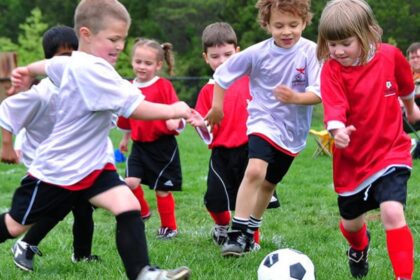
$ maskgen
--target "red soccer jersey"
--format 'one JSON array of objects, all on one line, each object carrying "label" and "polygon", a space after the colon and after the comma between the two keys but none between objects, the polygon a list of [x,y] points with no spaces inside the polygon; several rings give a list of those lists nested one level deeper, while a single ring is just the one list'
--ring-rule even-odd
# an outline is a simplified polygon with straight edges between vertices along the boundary
[{"label": "red soccer jersey", "polygon": [[410,66],[400,51],[395,47],[385,44],[381,44],[371,61],[364,65],[359,66],[345,67],[336,61],[331,59],[324,64],[321,75],[321,89],[325,123],[332,121],[339,121],[347,126],[354,125],[356,129],[350,136],[350,142],[348,147],[343,149],[334,149],[333,156],[333,175],[335,190],[338,193],[353,191],[365,180],[377,172],[391,165],[412,165],[410,153],[410,139],[403,130],[402,115],[398,97],[412,94],[414,87]]},{"label": "red soccer jersey", "polygon": [[[220,125],[214,127],[213,134],[213,141],[209,146],[210,150],[214,147],[219,147],[234,148],[242,145],[248,142],[246,121],[248,117],[247,104],[251,97],[249,91],[249,77],[244,77],[239,79],[228,88],[225,93],[223,110],[224,112],[224,117]],[[207,83],[201,90],[198,96],[195,109],[204,117],[210,109],[212,104],[214,84],[212,83]]]},{"label": "red soccer jersey", "polygon": [[[123,117],[119,117],[117,124],[118,127],[125,130],[131,130],[131,139],[135,141],[147,142],[151,142],[156,140],[163,135],[177,135],[176,131],[168,130],[165,120],[158,120],[148,121],[129,119]],[[179,100],[174,89],[172,84],[169,80],[159,77],[155,82],[144,87],[139,88],[141,92],[145,97],[145,100],[152,102],[166,104],[173,104]]]}]

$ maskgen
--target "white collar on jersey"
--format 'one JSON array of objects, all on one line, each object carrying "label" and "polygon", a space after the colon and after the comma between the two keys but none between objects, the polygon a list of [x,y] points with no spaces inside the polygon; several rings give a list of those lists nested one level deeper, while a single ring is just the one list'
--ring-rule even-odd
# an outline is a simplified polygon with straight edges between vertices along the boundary
[{"label": "white collar on jersey", "polygon": [[154,77],[150,80],[146,82],[141,82],[136,79],[138,78],[134,79],[133,83],[136,87],[141,88],[147,87],[150,86],[159,80],[160,77],[158,76],[156,76]]}]

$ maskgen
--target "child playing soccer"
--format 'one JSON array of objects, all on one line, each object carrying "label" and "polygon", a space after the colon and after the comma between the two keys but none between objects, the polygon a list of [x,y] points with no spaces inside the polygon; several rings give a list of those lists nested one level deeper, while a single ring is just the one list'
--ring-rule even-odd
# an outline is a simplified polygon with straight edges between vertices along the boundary
[{"label": "child playing soccer", "polygon": [[[130,156],[127,161],[126,174],[126,183],[131,188],[141,204],[143,217],[150,217],[150,212],[147,202],[144,198],[140,183],[146,184],[156,192],[157,207],[161,221],[161,225],[157,232],[158,238],[165,239],[171,239],[178,234],[175,213],[175,201],[172,191],[181,191],[182,175],[178,146],[175,137],[178,133],[180,125],[185,127],[185,123],[181,120],[160,120],[146,121],[130,119],[120,117],[117,124],[118,127],[127,131],[120,143],[120,150],[126,153],[130,134],[133,142]],[[140,38],[134,43],[132,54],[132,66],[136,77],[132,83],[141,91],[147,101],[165,104],[173,104],[179,100],[170,81],[156,75],[163,67],[164,58],[167,64],[168,74],[172,75],[173,63],[172,45],[168,43],[161,45],[155,40]]]},{"label": "child playing soccer", "polygon": [[247,126],[249,138],[249,161],[237,195],[235,213],[227,241],[222,248],[222,256],[240,256],[252,248],[252,235],[261,226],[262,216],[273,194],[276,184],[280,182],[288,170],[294,159],[305,146],[311,119],[312,105],[321,102],[318,83],[320,66],[315,53],[317,44],[301,37],[302,32],[311,19],[310,1],[306,0],[285,1],[281,0],[259,0],[256,5],[259,10],[260,25],[271,34],[271,38],[254,45],[234,55],[216,69],[213,102],[212,107],[206,118],[211,126],[219,124],[223,116],[223,99],[226,89],[236,80],[245,75],[249,76],[252,99],[248,105],[248,116]]},{"label": "child playing soccer", "polygon": [[[0,106],[0,124],[2,131],[3,148],[2,153],[2,161],[11,162],[19,162],[10,140],[13,134],[20,134],[22,139],[20,145],[22,161],[28,169],[35,156],[35,150],[42,141],[46,139],[52,129],[54,122],[56,100],[58,89],[47,77],[27,92],[12,96],[3,101]],[[74,217],[73,231],[74,235],[73,247],[74,251],[72,258],[74,262],[82,260],[92,261],[100,259],[95,255],[91,255],[91,251],[93,231],[92,206],[86,201],[81,201],[72,209]],[[33,226],[24,237],[13,246],[14,262],[20,268],[26,271],[33,271],[33,254],[41,254],[37,246],[50,230],[60,221],[60,220],[51,217],[42,219]],[[71,51],[78,49],[78,39],[73,29],[66,26],[57,26],[46,31],[43,36],[43,46],[45,58],[50,58],[57,55],[71,55]],[[112,143],[110,152],[112,156]]]},{"label": "child playing soccer", "polygon": [[56,120],[50,136],[39,145],[36,156],[20,186],[15,192],[10,211],[0,215],[0,242],[17,236],[42,217],[67,210],[73,203],[73,199],[88,199],[93,205],[104,208],[116,216],[116,245],[129,279],[188,279],[191,271],[185,267],[167,271],[150,267],[143,221],[140,216],[140,208],[139,203],[125,183],[120,178],[114,165],[109,162],[106,152],[108,143],[108,135],[114,114],[140,119],[169,119],[188,118],[192,111],[183,101],[169,105],[147,102],[135,86],[121,77],[113,67],[124,46],[131,20],[126,8],[119,1],[109,0],[82,0],[76,8],[74,20],[76,33],[79,38],[79,51],[73,52],[71,57],[55,57],[48,61],[41,61],[13,70],[11,92],[17,91],[28,86],[35,75],[47,74],[55,85],[60,85],[58,96]]},{"label": "child playing soccer", "polygon": [[407,195],[407,185],[412,164],[410,153],[411,140],[402,128],[403,122],[398,97],[402,99],[409,120],[414,121],[420,119],[420,114],[414,108],[414,86],[409,64],[399,49],[393,46],[381,43],[382,30],[376,21],[370,6],[363,0],[335,0],[328,2],[322,13],[319,26],[317,57],[324,62],[321,76],[321,89],[323,97],[324,119],[327,128],[334,138],[335,146],[333,157],[333,178],[335,191],[338,195],[338,205],[341,218],[340,225],[341,232],[350,245],[348,252],[349,267],[353,277],[358,278],[366,276],[368,272],[368,252],[371,237],[366,224],[365,213],[373,209],[380,208],[381,220],[385,230],[388,252],[396,279],[413,279],[414,261],[414,241],[409,227],[406,222],[404,211]]},{"label": "child playing soccer", "polygon": [[[227,238],[227,234],[231,217],[230,211],[235,210],[236,196],[248,162],[248,137],[246,133],[246,122],[248,115],[246,108],[251,97],[249,91],[249,78],[245,76],[231,85],[227,90],[224,102],[224,118],[220,125],[214,128],[212,133],[213,139],[209,146],[211,150],[207,180],[207,188],[204,198],[205,205],[215,224],[211,234],[215,244],[223,245]],[[229,24],[224,22],[217,22],[207,26],[202,33],[203,58],[213,71],[239,50],[235,32]],[[206,115],[210,109],[213,97],[214,81],[210,80],[201,90],[198,96],[194,113],[190,119],[190,123],[197,128],[206,126],[202,117]],[[275,196],[269,207],[274,208],[280,205]],[[254,235],[255,244],[259,243],[258,230]]]}]

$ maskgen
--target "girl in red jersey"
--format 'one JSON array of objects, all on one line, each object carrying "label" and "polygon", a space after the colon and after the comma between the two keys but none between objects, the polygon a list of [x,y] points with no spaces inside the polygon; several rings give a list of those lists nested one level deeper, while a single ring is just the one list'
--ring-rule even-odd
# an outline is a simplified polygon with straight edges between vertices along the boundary
[{"label": "girl in red jersey", "polygon": [[413,109],[414,86],[409,65],[400,50],[393,46],[381,42],[382,30],[375,20],[372,10],[364,0],[334,0],[329,2],[322,12],[319,27],[317,57],[324,62],[321,76],[321,89],[324,108],[324,120],[328,130],[334,137],[335,147],[333,155],[333,177],[335,190],[338,195],[338,205],[341,217],[340,229],[349,244],[348,257],[351,274],[356,278],[364,277],[368,272],[368,254],[370,235],[366,225],[365,215],[367,211],[379,208],[383,225],[385,229],[388,252],[392,264],[396,279],[412,279],[414,266],[414,244],[413,237],[405,219],[404,211],[407,195],[407,183],[412,165],[410,153],[410,138],[404,133],[402,116],[398,98],[402,99],[410,122],[420,118],[418,112]]},{"label": "girl in red jersey", "polygon": [[[182,177],[178,147],[175,137],[185,125],[184,121],[179,119],[166,121],[162,120],[144,121],[120,117],[117,124],[119,128],[127,131],[120,143],[120,150],[126,153],[130,136],[133,141],[131,152],[127,162],[125,181],[131,188],[141,204],[143,219],[150,217],[150,211],[141,188],[140,183],[146,184],[152,189],[156,191],[157,206],[161,221],[161,226],[158,231],[158,238],[169,239],[177,236],[177,228],[175,214],[175,201],[171,191],[181,191]],[[170,104],[177,102],[178,98],[172,84],[169,80],[157,76],[157,72],[162,69],[164,58],[167,63],[168,74],[172,75],[173,65],[172,45],[168,43],[161,45],[154,40],[139,38],[133,47],[132,64],[136,77],[133,81],[148,101],[157,103]]]}]

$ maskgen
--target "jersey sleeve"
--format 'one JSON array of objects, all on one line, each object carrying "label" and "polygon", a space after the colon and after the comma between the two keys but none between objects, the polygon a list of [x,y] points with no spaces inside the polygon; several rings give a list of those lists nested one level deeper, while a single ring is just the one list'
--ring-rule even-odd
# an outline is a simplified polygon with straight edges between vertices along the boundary
[{"label": "jersey sleeve", "polygon": [[195,107],[195,110],[200,113],[201,116],[206,116],[210,109],[212,104],[212,93],[213,87],[208,84],[206,84],[200,91],[198,95]]},{"label": "jersey sleeve", "polygon": [[117,127],[122,130],[125,131],[131,131],[131,127],[129,119],[121,116],[119,118],[118,116],[117,123]]},{"label": "jersey sleeve", "polygon": [[16,135],[20,130],[28,125],[34,118],[38,111],[42,110],[43,99],[42,99],[37,86],[34,86],[29,90],[7,98],[1,103],[0,108],[0,126],[12,133]]},{"label": "jersey sleeve", "polygon": [[61,84],[61,80],[63,76],[66,67],[69,63],[70,61],[70,57],[68,56],[56,56],[52,58],[48,60],[47,60],[45,68],[46,73],[54,85],[58,86]]},{"label": "jersey sleeve", "polygon": [[414,83],[410,66],[407,60],[404,56],[399,49],[395,48],[395,77],[398,85],[399,91],[399,96],[403,97],[412,94],[414,91],[415,86]]},{"label": "jersey sleeve", "polygon": [[245,75],[249,75],[251,71],[253,52],[252,48],[249,48],[233,55],[226,61],[217,68],[213,76],[215,82],[223,88],[226,89],[235,81],[241,77]]},{"label": "jersey sleeve", "polygon": [[321,64],[318,60],[316,56],[316,49],[315,47],[311,49],[307,55],[308,57],[308,66],[307,64],[308,69],[307,74],[308,72],[308,86],[305,90],[315,94],[319,97],[321,98],[320,83]]},{"label": "jersey sleeve", "polygon": [[324,109],[324,121],[326,126],[328,127],[328,123],[342,123],[345,125],[347,121],[346,115],[349,108],[348,102],[345,94],[345,90],[343,86],[343,82],[337,65],[333,61],[329,61],[323,65],[321,72],[320,85],[321,85],[322,101]]}]

